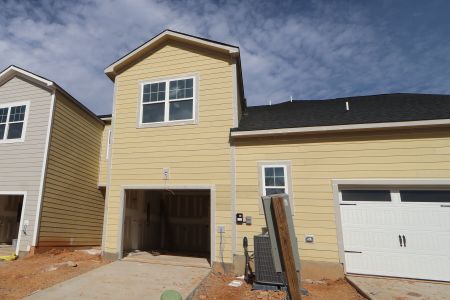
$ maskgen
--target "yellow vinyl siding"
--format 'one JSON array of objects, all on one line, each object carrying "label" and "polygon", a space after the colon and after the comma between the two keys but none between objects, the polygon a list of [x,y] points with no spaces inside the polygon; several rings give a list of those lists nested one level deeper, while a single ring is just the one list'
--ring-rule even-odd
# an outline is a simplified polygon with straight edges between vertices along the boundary
[{"label": "yellow vinyl siding", "polygon": [[[233,123],[233,115],[232,58],[177,42],[169,41],[128,69],[119,74],[115,79],[116,89],[116,98],[113,129],[113,143],[111,157],[111,180],[109,188],[108,210],[105,252],[115,253],[119,251],[118,246],[120,194],[122,186],[133,185],[215,185],[215,223],[226,225],[226,232],[224,236],[224,260],[231,262],[231,227],[230,210],[231,206],[229,129]],[[136,128],[138,113],[141,81],[182,76],[196,74],[198,81],[198,124],[154,127],[146,128]],[[164,182],[161,170],[166,167],[170,168],[170,179]],[[216,239],[216,261],[219,257],[219,235]]]},{"label": "yellow vinyl siding", "polygon": [[[335,134],[309,135],[271,138],[245,139],[236,142],[237,211],[253,217],[254,226],[237,226],[237,244],[240,244],[244,236],[249,237],[249,242],[253,244],[253,235],[258,234],[265,225],[264,216],[259,213],[258,161],[271,161],[290,160],[292,165],[293,200],[295,205],[294,221],[302,259],[338,262],[338,253],[334,207],[331,180],[336,179],[358,179],[381,178],[385,179],[416,178],[450,178],[450,161],[448,157],[450,150],[450,129],[430,129],[426,130],[410,129],[400,131],[371,132],[348,134]],[[315,234],[315,244],[304,244],[305,234]],[[238,253],[242,254],[242,248],[238,247]]]},{"label": "yellow vinyl siding", "polygon": [[106,186],[107,182],[108,164],[107,156],[108,138],[109,132],[111,128],[111,124],[105,124],[102,135],[101,146],[100,166],[99,175],[98,185],[101,186]]},{"label": "yellow vinyl siding", "polygon": [[48,156],[47,168],[40,224],[38,246],[97,246],[101,244],[104,206],[104,199],[97,187],[99,175],[99,161],[101,140],[103,128],[103,124],[57,92]]}]

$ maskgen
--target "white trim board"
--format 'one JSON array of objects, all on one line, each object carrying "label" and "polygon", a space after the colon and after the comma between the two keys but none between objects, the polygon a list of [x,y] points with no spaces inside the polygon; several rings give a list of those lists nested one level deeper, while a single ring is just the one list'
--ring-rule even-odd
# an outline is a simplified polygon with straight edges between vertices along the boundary
[{"label": "white trim board", "polygon": [[53,116],[55,109],[56,105],[56,91],[54,91],[51,97],[50,110],[48,123],[47,128],[45,147],[42,167],[41,174],[40,185],[37,202],[34,230],[33,235],[32,242],[31,246],[35,246],[37,245],[39,225],[40,223],[40,217],[41,213],[44,194],[45,180],[47,169],[48,156],[48,152],[50,145],[51,133],[53,125]]},{"label": "white trim board", "polygon": [[126,203],[125,191],[128,190],[198,190],[210,190],[210,262],[212,267],[215,258],[216,230],[215,209],[216,211],[216,189],[215,185],[189,184],[183,185],[179,184],[171,185],[150,184],[148,185],[126,185],[120,187],[119,219],[119,224],[117,240],[118,250],[118,259],[123,259],[123,247],[124,223],[125,211],[126,207]]},{"label": "white trim board", "polygon": [[34,82],[47,87],[53,87],[54,83],[44,78],[22,69],[15,66],[11,65],[1,73],[0,74],[0,85],[17,75],[22,75]]},{"label": "white trim board", "polygon": [[417,127],[430,127],[450,125],[450,119],[443,119],[439,120],[428,120],[416,121],[394,122],[376,123],[358,124],[342,125],[320,126],[290,128],[260,130],[248,131],[231,131],[230,136],[235,138],[278,135],[301,134],[324,132],[356,131],[371,129],[385,129],[394,128]]},{"label": "white trim board", "polygon": [[22,205],[21,215],[19,225],[19,229],[18,233],[16,249],[15,250],[15,254],[18,255],[20,250],[20,246],[22,238],[23,227],[24,215],[26,206],[27,198],[27,191],[0,191],[0,195],[21,195],[23,196]]}]

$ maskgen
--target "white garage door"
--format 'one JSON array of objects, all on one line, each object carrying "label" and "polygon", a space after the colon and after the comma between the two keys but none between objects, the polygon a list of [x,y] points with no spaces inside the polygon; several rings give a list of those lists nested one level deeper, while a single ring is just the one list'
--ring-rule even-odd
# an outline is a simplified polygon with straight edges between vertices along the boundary
[{"label": "white garage door", "polygon": [[365,274],[411,278],[446,281],[450,281],[450,189],[423,189],[417,188],[410,188],[381,189],[369,188],[364,189],[344,188],[340,189],[339,197],[345,258],[346,273]]}]

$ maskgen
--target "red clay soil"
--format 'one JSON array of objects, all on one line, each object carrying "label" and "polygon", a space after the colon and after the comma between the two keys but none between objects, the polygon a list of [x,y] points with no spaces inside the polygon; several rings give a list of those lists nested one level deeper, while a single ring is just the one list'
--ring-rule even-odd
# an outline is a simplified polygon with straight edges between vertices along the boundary
[{"label": "red clay soil", "polygon": [[[284,300],[286,296],[285,292],[273,291],[251,291],[251,285],[244,283],[239,287],[232,287],[227,285],[232,281],[237,279],[236,277],[231,275],[224,275],[213,271],[202,283],[196,291],[193,298],[195,300],[217,299],[218,300],[224,299],[229,300],[264,300],[268,299],[273,300]],[[327,300],[333,299],[360,300],[364,299],[348,282],[343,279],[335,281],[321,281],[317,283],[304,283],[303,287],[307,289],[309,293],[309,296],[303,296],[302,299]]]},{"label": "red clay soil", "polygon": [[108,261],[104,260],[98,255],[91,255],[81,251],[56,250],[52,250],[48,252],[27,257],[26,258],[10,262],[0,262],[0,299],[20,299],[36,291],[44,289],[58,283],[74,277],[93,269],[108,263]]}]

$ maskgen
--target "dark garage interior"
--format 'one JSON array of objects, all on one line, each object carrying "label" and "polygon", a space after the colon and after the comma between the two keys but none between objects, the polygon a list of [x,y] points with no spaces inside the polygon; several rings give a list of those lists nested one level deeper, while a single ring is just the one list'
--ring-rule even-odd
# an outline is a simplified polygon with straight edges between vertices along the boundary
[{"label": "dark garage interior", "polygon": [[124,256],[130,253],[144,251],[157,255],[164,254],[171,255],[210,258],[210,190],[125,190],[126,205],[124,219],[123,244]]}]

